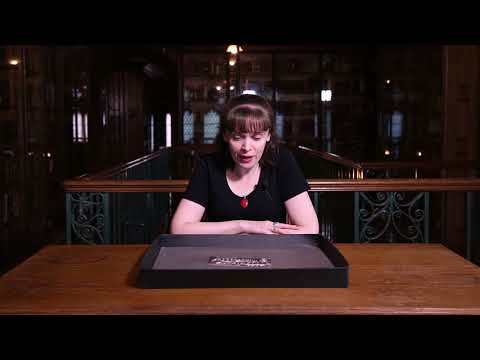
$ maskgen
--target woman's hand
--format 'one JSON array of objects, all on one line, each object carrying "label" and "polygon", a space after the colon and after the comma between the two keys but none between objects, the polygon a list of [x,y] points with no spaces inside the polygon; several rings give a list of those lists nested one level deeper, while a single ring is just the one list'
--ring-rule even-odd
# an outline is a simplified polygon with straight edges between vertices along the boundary
[{"label": "woman's hand", "polygon": [[269,221],[268,220],[264,221],[252,221],[246,220],[243,224],[244,232],[252,234],[293,234],[299,230],[299,226],[295,225],[288,224]]}]

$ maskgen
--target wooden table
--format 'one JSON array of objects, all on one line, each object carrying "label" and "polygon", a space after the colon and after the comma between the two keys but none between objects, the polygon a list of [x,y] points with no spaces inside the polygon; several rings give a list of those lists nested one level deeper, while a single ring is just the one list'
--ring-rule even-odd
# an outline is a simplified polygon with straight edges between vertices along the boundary
[{"label": "wooden table", "polygon": [[316,288],[281,288],[265,289],[261,288],[183,289],[138,289],[134,285],[140,259],[148,246],[127,245],[107,246],[58,245],[48,246],[0,278],[0,314],[480,314],[480,268],[439,244],[336,244],[350,265],[350,283],[348,288],[338,289]]}]

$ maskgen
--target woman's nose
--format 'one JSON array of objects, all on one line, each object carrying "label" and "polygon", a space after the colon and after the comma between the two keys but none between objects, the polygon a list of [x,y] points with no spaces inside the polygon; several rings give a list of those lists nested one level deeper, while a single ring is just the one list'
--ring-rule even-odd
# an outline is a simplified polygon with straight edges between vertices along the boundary
[{"label": "woman's nose", "polygon": [[245,138],[242,143],[242,147],[240,147],[244,150],[249,150],[251,145],[251,143],[249,139],[247,138]]}]

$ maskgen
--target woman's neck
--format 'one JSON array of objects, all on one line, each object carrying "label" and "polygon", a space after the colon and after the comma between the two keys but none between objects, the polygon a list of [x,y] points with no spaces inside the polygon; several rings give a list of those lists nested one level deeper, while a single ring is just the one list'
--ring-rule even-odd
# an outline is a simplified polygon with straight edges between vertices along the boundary
[{"label": "woman's neck", "polygon": [[260,171],[260,166],[261,165],[257,164],[258,165],[250,169],[245,169],[238,166],[235,166],[232,171],[234,175],[238,178],[242,178],[247,177],[247,178],[251,177],[255,177]]},{"label": "woman's neck", "polygon": [[233,169],[228,169],[226,175],[226,180],[228,185],[233,193],[238,196],[244,197],[251,193],[255,188],[259,181],[261,168],[258,166],[248,170],[235,168]]},{"label": "woman's neck", "polygon": [[260,171],[260,167],[258,163],[257,166],[254,167],[250,169],[246,169],[236,166],[235,166],[231,172],[232,176],[233,174],[236,179],[252,179],[256,177],[259,173]]}]

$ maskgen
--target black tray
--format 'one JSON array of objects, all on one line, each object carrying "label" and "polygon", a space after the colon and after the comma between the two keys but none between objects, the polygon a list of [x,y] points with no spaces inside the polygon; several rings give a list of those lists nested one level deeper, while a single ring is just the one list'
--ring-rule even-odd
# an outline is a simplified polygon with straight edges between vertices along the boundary
[{"label": "black tray", "polygon": [[[318,235],[159,235],[143,256],[137,280],[137,286],[143,288],[231,288],[259,287],[266,288],[313,288],[317,287],[340,288],[348,287],[348,263],[335,246]],[[236,263],[218,263],[218,259],[228,261],[234,259]]]}]

